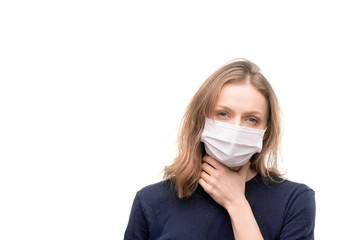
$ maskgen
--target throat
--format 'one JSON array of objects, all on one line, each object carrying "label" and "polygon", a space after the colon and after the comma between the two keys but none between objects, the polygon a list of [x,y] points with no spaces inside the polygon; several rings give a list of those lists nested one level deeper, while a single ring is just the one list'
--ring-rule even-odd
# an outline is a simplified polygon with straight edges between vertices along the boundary
[{"label": "throat", "polygon": [[[258,174],[258,172],[250,168],[249,169],[247,172],[246,177],[246,182],[251,180],[253,178]],[[241,165],[240,167],[230,167],[230,169],[236,172],[237,172],[241,169]]]},{"label": "throat", "polygon": [[247,182],[254,178],[258,173],[258,172],[250,168],[247,173],[246,178],[246,182]]}]

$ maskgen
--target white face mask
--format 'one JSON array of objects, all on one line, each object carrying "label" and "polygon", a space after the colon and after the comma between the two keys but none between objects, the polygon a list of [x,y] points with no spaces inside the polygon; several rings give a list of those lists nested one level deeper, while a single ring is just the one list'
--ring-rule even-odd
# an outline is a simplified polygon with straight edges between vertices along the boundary
[{"label": "white face mask", "polygon": [[209,119],[205,119],[205,126],[202,134],[201,139],[205,146],[206,153],[217,160],[229,167],[237,167],[243,165],[249,161],[253,154],[262,150],[262,143],[265,130],[262,130],[244,127],[226,123]]}]

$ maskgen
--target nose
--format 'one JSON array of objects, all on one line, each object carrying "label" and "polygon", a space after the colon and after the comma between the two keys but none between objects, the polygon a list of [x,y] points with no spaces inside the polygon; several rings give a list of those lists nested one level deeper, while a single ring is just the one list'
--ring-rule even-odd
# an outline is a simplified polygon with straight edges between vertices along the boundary
[{"label": "nose", "polygon": [[233,118],[232,124],[239,126],[241,125],[241,118],[239,117],[235,118]]}]

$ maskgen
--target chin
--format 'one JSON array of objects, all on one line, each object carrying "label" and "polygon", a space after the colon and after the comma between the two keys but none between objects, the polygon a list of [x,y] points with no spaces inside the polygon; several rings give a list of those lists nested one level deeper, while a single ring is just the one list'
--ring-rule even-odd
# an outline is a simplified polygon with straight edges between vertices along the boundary
[{"label": "chin", "polygon": [[236,171],[236,172],[240,170],[241,166],[237,166],[235,167],[229,167],[231,170]]}]

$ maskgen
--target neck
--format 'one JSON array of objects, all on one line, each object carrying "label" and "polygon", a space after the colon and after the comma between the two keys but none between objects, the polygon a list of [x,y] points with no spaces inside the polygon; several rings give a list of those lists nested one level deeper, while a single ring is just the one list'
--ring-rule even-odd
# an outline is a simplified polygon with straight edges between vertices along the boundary
[{"label": "neck", "polygon": [[[246,177],[246,182],[250,180],[258,174],[258,172],[250,168],[249,169],[247,172]],[[234,171],[239,171],[241,167],[232,167],[230,168]]]},{"label": "neck", "polygon": [[258,173],[258,172],[250,168],[249,169],[246,175],[246,182],[250,180],[255,177]]}]

